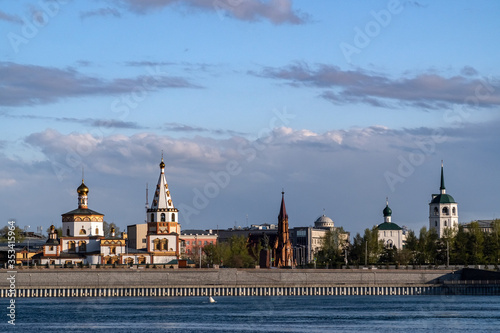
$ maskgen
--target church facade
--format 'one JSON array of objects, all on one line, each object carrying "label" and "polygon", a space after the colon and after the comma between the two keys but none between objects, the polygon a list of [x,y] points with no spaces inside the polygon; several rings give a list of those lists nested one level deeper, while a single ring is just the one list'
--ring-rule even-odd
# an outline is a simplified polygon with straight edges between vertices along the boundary
[{"label": "church facade", "polygon": [[154,197],[152,201],[151,208],[147,208],[147,234],[146,239],[147,245],[145,249],[137,249],[129,247],[127,243],[127,234],[123,233],[119,238],[112,227],[109,237],[104,235],[104,215],[88,208],[88,197],[89,189],[82,178],[82,184],[77,188],[78,198],[78,208],[62,215],[62,226],[63,236],[59,237],[54,226],[50,227],[48,240],[43,247],[43,251],[34,258],[40,264],[53,264],[57,265],[70,264],[167,264],[178,259],[180,252],[180,234],[179,213],[173,204],[165,175],[165,164],[162,157],[160,165],[160,173]]}]

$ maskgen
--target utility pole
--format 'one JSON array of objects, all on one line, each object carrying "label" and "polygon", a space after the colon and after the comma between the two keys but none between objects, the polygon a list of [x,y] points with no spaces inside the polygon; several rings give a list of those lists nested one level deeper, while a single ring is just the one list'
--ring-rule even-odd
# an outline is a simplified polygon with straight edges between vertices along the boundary
[{"label": "utility pole", "polygon": [[367,245],[367,241],[365,241],[365,265],[367,268],[368,264],[367,266],[368,258],[368,254]]},{"label": "utility pole", "polygon": [[201,265],[201,245],[199,248],[199,268],[203,267]]},{"label": "utility pole", "polygon": [[447,239],[447,269],[449,266],[449,242]]}]

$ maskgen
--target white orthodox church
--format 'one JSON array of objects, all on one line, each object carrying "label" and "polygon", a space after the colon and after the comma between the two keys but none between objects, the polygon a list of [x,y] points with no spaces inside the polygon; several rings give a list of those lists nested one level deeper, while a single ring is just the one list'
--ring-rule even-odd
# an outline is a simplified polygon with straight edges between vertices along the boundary
[{"label": "white orthodox church", "polygon": [[441,177],[440,194],[433,194],[431,202],[429,204],[429,229],[435,229],[439,237],[439,238],[443,237],[446,229],[450,229],[453,232],[458,229],[458,204],[451,195],[447,194],[444,181],[444,173],[443,162],[441,168]]},{"label": "white orthodox church", "polygon": [[69,264],[167,264],[178,259],[180,251],[180,225],[178,221],[178,210],[173,205],[165,174],[165,164],[162,157],[160,165],[161,171],[151,207],[147,211],[148,216],[147,223],[147,246],[146,250],[127,248],[127,234],[123,233],[121,237],[117,237],[113,228],[109,237],[105,237],[103,225],[104,215],[88,208],[88,197],[89,189],[82,178],[82,184],[77,188],[78,198],[78,208],[62,215],[62,226],[63,236],[59,238],[54,226],[50,226],[49,238],[43,247],[43,251],[35,259],[41,264],[54,264],[58,265]]},{"label": "white orthodox church", "polygon": [[401,227],[395,223],[391,222],[392,216],[392,211],[388,204],[388,200],[386,200],[386,206],[383,211],[384,218],[384,222],[377,226],[378,234],[378,239],[383,241],[385,248],[395,248],[398,250],[402,249],[406,241],[406,235]]}]

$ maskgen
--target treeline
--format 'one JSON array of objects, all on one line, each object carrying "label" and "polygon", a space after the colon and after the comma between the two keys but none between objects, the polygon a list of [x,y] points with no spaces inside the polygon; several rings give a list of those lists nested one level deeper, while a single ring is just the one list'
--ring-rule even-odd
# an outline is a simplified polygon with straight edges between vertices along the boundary
[{"label": "treeline", "polygon": [[[204,256],[202,256],[202,267],[217,265],[224,267],[241,268],[250,268],[255,267],[258,263],[259,254],[262,247],[259,243],[257,246],[250,246],[247,241],[247,238],[243,236],[232,236],[228,242],[222,242],[215,244],[209,244],[203,247]],[[199,258],[197,255],[198,251],[194,248],[192,258],[196,263]]]},{"label": "treeline", "polygon": [[407,232],[405,246],[401,249],[394,248],[390,249],[384,247],[383,241],[378,239],[378,232],[375,227],[371,229],[366,229],[362,237],[359,233],[354,237],[348,258],[349,263],[356,265],[364,265],[366,260],[370,265],[377,264],[424,265],[473,265],[498,265],[500,257],[500,220],[494,220],[491,232],[482,231],[477,222],[472,222],[466,230],[461,224],[456,231],[447,230],[443,238],[439,238],[434,228],[428,231],[425,227],[421,229],[418,237],[412,230]]}]

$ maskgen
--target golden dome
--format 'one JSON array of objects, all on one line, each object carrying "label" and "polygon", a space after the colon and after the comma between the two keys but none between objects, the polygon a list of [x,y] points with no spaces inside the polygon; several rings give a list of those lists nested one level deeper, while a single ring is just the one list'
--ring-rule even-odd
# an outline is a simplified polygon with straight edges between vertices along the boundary
[{"label": "golden dome", "polygon": [[165,164],[163,160],[163,157],[160,164],[160,168],[163,169],[165,168]]},{"label": "golden dome", "polygon": [[82,183],[77,189],[78,194],[83,195],[87,195],[89,191],[89,189],[84,183],[82,179]]}]

